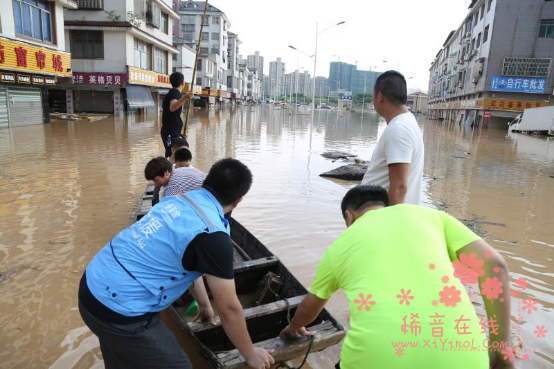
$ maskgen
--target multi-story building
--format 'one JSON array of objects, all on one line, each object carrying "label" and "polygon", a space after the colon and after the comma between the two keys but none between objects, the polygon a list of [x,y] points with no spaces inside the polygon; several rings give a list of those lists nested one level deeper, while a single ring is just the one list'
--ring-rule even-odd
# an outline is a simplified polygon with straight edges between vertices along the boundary
[{"label": "multi-story building", "polygon": [[304,95],[305,96],[312,96],[313,85],[313,81],[308,71],[304,71],[303,73],[299,74],[298,85],[298,92]]},{"label": "multi-story building", "polygon": [[227,89],[231,94],[231,99],[236,101],[243,99],[239,92],[240,88],[240,76],[239,63],[240,59],[239,50],[241,42],[239,36],[229,31],[228,36],[229,36],[227,52],[227,71]]},{"label": "multi-story building", "polygon": [[364,92],[364,87],[367,94],[372,92],[376,81],[381,72],[372,71],[358,70],[356,65],[354,65],[342,62],[330,62],[329,83],[330,92],[336,93],[340,92],[345,93],[359,94]]},{"label": "multi-story building", "polygon": [[2,10],[0,14],[0,128],[5,127],[49,123],[50,105],[54,104],[54,98],[56,94],[54,90],[62,79],[70,77],[72,68],[70,54],[66,52],[66,39],[63,32],[64,22],[64,8],[71,9],[77,9],[77,2],[68,0],[47,1],[43,0],[14,0],[2,2]]},{"label": "multi-story building", "polygon": [[171,7],[171,0],[78,0],[78,9],[65,11],[65,32],[73,64],[73,81],[65,86],[65,100],[68,112],[104,112],[122,115],[125,107],[132,109],[159,108],[160,95],[165,95],[170,87],[169,76],[173,69],[173,55],[179,53],[172,43],[172,22],[179,18]]},{"label": "multi-story building", "polygon": [[276,97],[284,95],[285,81],[284,79],[285,75],[285,63],[281,62],[281,58],[277,58],[276,61],[270,62],[269,67],[269,86],[268,95],[272,97]]},{"label": "multi-story building", "polygon": [[[206,76],[206,70],[198,70],[197,80],[201,81],[200,86],[227,92],[228,61],[227,60],[229,32],[231,25],[225,13],[212,5],[208,5],[200,45],[200,55],[204,60],[208,60],[214,62],[213,77]],[[202,15],[204,10],[205,2],[201,1],[186,1],[174,0],[174,7],[180,15],[180,28],[174,27],[174,36],[181,37],[191,48],[196,49],[196,45],[200,31]]]},{"label": "multi-story building", "polygon": [[318,97],[324,97],[329,95],[329,85],[328,80],[326,77],[318,76],[317,78],[316,76],[315,86],[316,84],[315,91],[315,96]]},{"label": "multi-story building", "polygon": [[427,114],[428,110],[428,95],[420,91],[408,95],[407,100],[407,107],[414,113]]},{"label": "multi-story building", "polygon": [[173,37],[173,46],[178,50],[177,54],[173,54],[173,65],[172,72],[181,72],[184,76],[185,82],[189,84],[194,84],[192,80],[193,76],[193,72],[196,54],[195,50],[191,49],[181,38]]},{"label": "multi-story building", "polygon": [[257,50],[254,55],[248,55],[247,58],[247,66],[252,69],[253,68],[257,69],[258,76],[257,74],[258,79],[262,79],[262,78],[264,74],[264,57],[260,55],[260,54]]},{"label": "multi-story building", "polygon": [[478,125],[484,122],[503,124],[510,120],[526,108],[550,105],[553,91],[552,61],[554,54],[554,2],[542,0],[473,0],[469,7],[469,11],[463,23],[450,33],[435,58],[430,69],[429,94],[429,108],[431,117]]}]

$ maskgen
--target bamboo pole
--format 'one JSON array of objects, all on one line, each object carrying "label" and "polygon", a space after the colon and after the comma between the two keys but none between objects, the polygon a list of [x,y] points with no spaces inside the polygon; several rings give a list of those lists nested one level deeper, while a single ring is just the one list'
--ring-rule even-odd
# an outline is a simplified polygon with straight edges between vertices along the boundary
[{"label": "bamboo pole", "polygon": [[[190,91],[193,91],[196,77],[197,65],[200,52],[200,46],[202,38],[204,23],[205,18],[208,7],[208,0],[206,0],[204,9],[201,21],[199,36],[198,41],[196,47],[196,53],[193,72],[192,76],[192,80],[190,86]],[[187,135],[189,118],[190,114],[190,109],[193,99],[189,100],[186,108],[186,112],[185,123],[183,129],[183,133],[185,136]]]}]

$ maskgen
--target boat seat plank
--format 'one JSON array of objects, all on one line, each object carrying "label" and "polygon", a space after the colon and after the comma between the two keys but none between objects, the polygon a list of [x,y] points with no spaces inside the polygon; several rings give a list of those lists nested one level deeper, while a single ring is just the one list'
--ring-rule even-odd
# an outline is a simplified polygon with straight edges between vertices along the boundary
[{"label": "boat seat plank", "polygon": [[[283,338],[277,337],[254,344],[255,346],[275,350],[272,355],[277,365],[280,361],[285,361],[295,357],[300,357],[306,353],[310,342],[310,337],[285,337]],[[341,341],[345,335],[344,330],[339,330],[330,320],[308,328],[309,330],[317,332],[310,352],[315,352],[320,351]],[[223,365],[222,367],[228,369],[240,369],[248,367],[244,358],[236,349],[215,354]]]},{"label": "boat seat plank", "polygon": [[250,260],[234,264],[233,269],[234,267],[234,273],[242,272],[255,269],[263,268],[275,265],[279,263],[279,258],[276,256],[272,256],[270,257],[262,258],[258,259]]},{"label": "boat seat plank", "polygon": [[[288,309],[289,308],[296,308],[305,297],[305,295],[300,295],[288,299],[288,306],[284,299],[271,303],[246,309],[244,311],[245,320],[257,318],[263,316],[280,312]],[[188,323],[188,327],[192,332],[197,333],[216,328],[221,326],[221,322],[219,316],[214,319],[216,324],[215,326],[210,324],[209,322],[194,322]]]}]

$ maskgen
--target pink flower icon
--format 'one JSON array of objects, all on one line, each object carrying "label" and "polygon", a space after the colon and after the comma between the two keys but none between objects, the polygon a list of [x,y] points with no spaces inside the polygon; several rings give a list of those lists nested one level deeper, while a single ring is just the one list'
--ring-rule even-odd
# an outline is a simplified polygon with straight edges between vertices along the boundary
[{"label": "pink flower icon", "polygon": [[429,268],[430,270],[434,270],[435,268],[435,266],[432,262],[430,265],[429,263]]},{"label": "pink flower icon", "polygon": [[492,256],[492,252],[490,250],[486,250],[484,254],[485,258],[490,258]]},{"label": "pink flower icon", "polygon": [[510,363],[511,362],[513,361],[515,349],[514,349],[510,347],[507,347],[500,352],[503,354],[505,354],[504,359],[504,360],[509,359]]},{"label": "pink flower icon", "polygon": [[473,270],[469,269],[463,264],[459,261],[457,260],[453,262],[453,266],[455,269],[454,273],[454,277],[459,278],[462,284],[474,284],[478,282],[478,276]]},{"label": "pink flower icon", "polygon": [[445,284],[447,284],[449,281],[449,277],[447,276],[443,276],[441,279],[441,281]]},{"label": "pink flower icon", "polygon": [[362,310],[363,307],[365,307],[366,311],[370,311],[370,306],[368,305],[374,305],[377,303],[374,301],[368,301],[371,299],[372,295],[370,294],[367,295],[367,298],[364,298],[364,296],[361,292],[358,296],[362,299],[361,300],[355,299],[354,302],[356,304],[360,304],[357,308],[357,310]]},{"label": "pink flower icon", "polygon": [[546,333],[548,332],[545,328],[544,324],[543,326],[539,327],[540,326],[535,327],[538,329],[533,333],[537,334],[537,338],[544,338]]},{"label": "pink flower icon", "polygon": [[485,283],[484,281],[481,285],[482,288],[481,293],[485,295],[489,299],[496,299],[500,296],[498,295],[503,292],[502,285],[503,287],[503,283],[499,281],[497,277],[491,278],[487,277]]},{"label": "pink flower icon", "polygon": [[404,355],[404,349],[402,348],[396,348],[396,352],[395,355],[398,355],[399,358]]},{"label": "pink flower icon", "polygon": [[525,290],[527,286],[527,281],[525,279],[521,278],[519,278],[516,282],[517,285],[521,288],[523,289],[521,290]]},{"label": "pink flower icon", "polygon": [[539,302],[535,301],[533,301],[531,296],[529,296],[528,299],[523,301],[523,305],[525,305],[523,308],[524,312],[526,309],[529,315],[530,313],[531,315],[532,311],[537,311],[538,309],[533,305],[535,305]]},{"label": "pink flower icon", "polygon": [[452,287],[445,286],[443,290],[438,293],[441,297],[439,301],[445,305],[447,307],[451,306],[454,307],[461,301],[460,295],[461,291],[457,290],[455,286],[450,286]]},{"label": "pink flower icon", "polygon": [[400,303],[398,304],[403,304],[403,302],[406,302],[406,305],[409,306],[410,304],[409,300],[413,300],[414,298],[414,296],[409,296],[411,292],[411,290],[408,290],[406,293],[404,289],[401,289],[401,293],[403,294],[397,294],[397,298],[401,298]]},{"label": "pink flower icon", "polygon": [[433,300],[432,302],[432,306],[436,306],[434,307],[438,306],[438,301],[437,300]]},{"label": "pink flower icon", "polygon": [[462,284],[473,283],[477,283],[477,277],[484,276],[484,270],[481,268],[484,264],[484,260],[478,259],[476,253],[471,253],[468,257],[465,253],[459,254],[459,260],[454,261],[453,265],[455,269],[454,277],[462,279]]}]

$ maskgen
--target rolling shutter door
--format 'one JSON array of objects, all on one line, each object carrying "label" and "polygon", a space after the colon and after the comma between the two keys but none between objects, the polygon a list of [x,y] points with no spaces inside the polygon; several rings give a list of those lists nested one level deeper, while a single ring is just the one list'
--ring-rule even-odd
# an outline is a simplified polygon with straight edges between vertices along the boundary
[{"label": "rolling shutter door", "polygon": [[28,88],[10,87],[8,92],[9,94],[9,110],[11,123],[11,127],[43,124],[43,112],[41,94],[40,89],[34,88]]},{"label": "rolling shutter door", "polygon": [[7,95],[7,88],[1,87],[0,87],[0,128],[4,128],[9,126],[8,114]]}]

